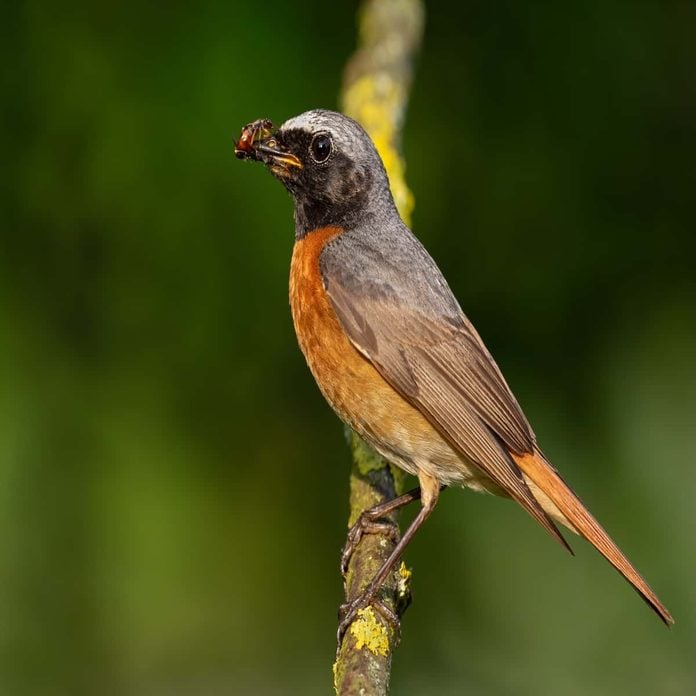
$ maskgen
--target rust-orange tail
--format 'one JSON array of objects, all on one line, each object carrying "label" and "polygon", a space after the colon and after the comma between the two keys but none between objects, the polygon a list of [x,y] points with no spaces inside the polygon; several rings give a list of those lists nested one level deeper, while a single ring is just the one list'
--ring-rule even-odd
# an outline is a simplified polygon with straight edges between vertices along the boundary
[{"label": "rust-orange tail", "polygon": [[582,536],[594,546],[635,589],[667,626],[674,623],[672,616],[650,587],[603,529],[543,455],[538,451],[532,454],[519,455],[511,453],[518,466],[528,480],[531,489],[546,512],[569,528]]}]

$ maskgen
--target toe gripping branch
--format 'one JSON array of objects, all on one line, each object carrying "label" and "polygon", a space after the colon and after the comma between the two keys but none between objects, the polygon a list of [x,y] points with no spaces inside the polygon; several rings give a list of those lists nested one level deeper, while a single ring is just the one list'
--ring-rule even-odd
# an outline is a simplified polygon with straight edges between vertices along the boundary
[{"label": "toe gripping branch", "polygon": [[[364,511],[348,532],[347,539],[341,555],[341,568],[347,600],[341,607],[339,613],[339,625],[337,633],[337,651],[339,651],[346,632],[358,616],[360,611],[371,605],[385,620],[398,636],[400,624],[399,618],[410,602],[410,593],[406,582],[401,582],[395,597],[384,589],[384,584],[413,534],[408,535],[413,523],[404,537],[400,537],[398,526],[392,516],[395,511],[408,504],[419,499],[421,495],[420,488],[416,488],[402,495]],[[386,559],[373,574],[370,581],[368,571],[359,565],[369,562],[370,551],[366,555],[355,553],[361,543],[384,544],[384,540],[390,541],[393,548]]]}]

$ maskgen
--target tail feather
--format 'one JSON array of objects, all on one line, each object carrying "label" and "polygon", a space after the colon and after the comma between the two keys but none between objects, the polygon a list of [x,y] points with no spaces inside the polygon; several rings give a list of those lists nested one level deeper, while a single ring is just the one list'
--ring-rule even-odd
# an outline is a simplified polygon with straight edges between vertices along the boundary
[{"label": "tail feather", "polygon": [[546,512],[583,537],[593,545],[635,589],[643,599],[667,626],[674,623],[672,616],[650,587],[601,526],[540,452],[536,452],[522,455],[511,453],[514,460],[530,483],[530,487],[535,494],[540,490],[539,501],[543,508],[549,501],[553,504]]}]

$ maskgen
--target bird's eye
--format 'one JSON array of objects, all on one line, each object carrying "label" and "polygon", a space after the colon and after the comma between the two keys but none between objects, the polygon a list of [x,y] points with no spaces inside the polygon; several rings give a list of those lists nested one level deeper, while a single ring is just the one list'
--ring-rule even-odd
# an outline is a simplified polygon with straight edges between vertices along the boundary
[{"label": "bird's eye", "polygon": [[318,163],[323,163],[328,159],[332,151],[332,141],[330,136],[325,133],[320,133],[315,136],[312,141],[310,147],[310,151],[313,159]]}]

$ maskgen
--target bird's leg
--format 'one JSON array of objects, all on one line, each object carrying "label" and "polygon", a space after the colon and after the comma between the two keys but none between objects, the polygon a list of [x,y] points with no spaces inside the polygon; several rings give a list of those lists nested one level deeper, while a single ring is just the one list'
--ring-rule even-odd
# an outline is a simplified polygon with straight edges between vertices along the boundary
[{"label": "bird's leg", "polygon": [[352,555],[364,533],[380,533],[390,537],[393,542],[397,542],[398,528],[395,523],[382,520],[385,516],[416,500],[421,498],[421,490],[419,486],[402,495],[368,509],[362,512],[355,523],[349,530],[346,541],[341,554],[341,572],[345,579]]},{"label": "bird's leg", "polygon": [[[337,633],[337,642],[339,651],[344,634],[355,619],[359,611],[372,603],[377,592],[415,534],[420,527],[430,515],[438,501],[440,489],[437,479],[423,472],[419,476],[420,488],[417,495],[422,500],[422,508],[407,529],[388,558],[383,564],[365,590],[359,595],[342,606],[340,612],[340,621]],[[375,603],[375,608],[398,626],[398,620],[394,614],[380,603]],[[415,493],[412,491],[384,504],[392,503]],[[404,505],[418,498],[412,497],[399,505]]]}]

